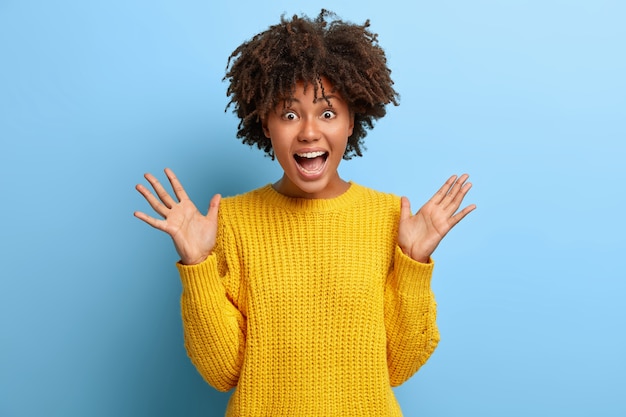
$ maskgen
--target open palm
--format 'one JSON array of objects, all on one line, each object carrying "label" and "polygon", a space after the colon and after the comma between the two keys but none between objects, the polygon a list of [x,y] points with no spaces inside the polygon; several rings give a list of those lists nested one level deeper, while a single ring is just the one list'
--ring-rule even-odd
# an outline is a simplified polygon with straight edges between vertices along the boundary
[{"label": "open palm", "polygon": [[398,236],[398,244],[404,253],[419,262],[427,262],[430,257],[441,241],[451,229],[476,207],[472,204],[457,212],[465,196],[471,187],[471,183],[466,182],[469,176],[465,174],[459,178],[452,176],[446,182],[435,194],[415,215],[411,215],[410,203],[407,197],[401,197],[401,211]]},{"label": "open palm", "polygon": [[165,172],[176,197],[177,201],[171,196],[154,176],[150,174],[145,175],[146,180],[151,184],[158,198],[146,187],[142,185],[137,185],[136,189],[141,193],[151,206],[163,219],[158,219],[138,211],[133,214],[151,226],[170,235],[183,264],[196,264],[202,262],[212,251],[216,241],[218,220],[217,216],[221,197],[218,193],[212,198],[207,215],[203,215],[189,198],[179,181],[170,169],[166,169]]}]

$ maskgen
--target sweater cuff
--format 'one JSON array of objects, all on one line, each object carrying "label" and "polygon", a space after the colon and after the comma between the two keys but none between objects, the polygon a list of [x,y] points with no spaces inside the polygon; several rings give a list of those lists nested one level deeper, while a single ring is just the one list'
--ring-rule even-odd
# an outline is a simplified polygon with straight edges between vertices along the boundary
[{"label": "sweater cuff", "polygon": [[415,294],[425,290],[429,290],[434,266],[434,261],[430,257],[427,263],[422,263],[414,260],[402,252],[399,246],[396,246],[394,265],[394,272],[393,276],[395,286],[400,293],[409,294]]},{"label": "sweater cuff", "polygon": [[176,263],[184,291],[194,298],[199,299],[203,299],[212,298],[210,294],[224,293],[225,289],[217,272],[217,257],[213,254],[207,257],[203,262],[193,265],[185,265],[179,262]]}]

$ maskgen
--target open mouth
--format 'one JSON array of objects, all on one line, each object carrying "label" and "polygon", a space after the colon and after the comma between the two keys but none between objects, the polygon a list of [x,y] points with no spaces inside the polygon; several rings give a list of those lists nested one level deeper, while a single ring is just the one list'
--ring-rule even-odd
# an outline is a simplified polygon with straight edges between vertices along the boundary
[{"label": "open mouth", "polygon": [[316,174],[321,172],[325,166],[326,162],[328,158],[328,152],[318,151],[314,152],[299,153],[293,156],[300,170],[307,174]]}]

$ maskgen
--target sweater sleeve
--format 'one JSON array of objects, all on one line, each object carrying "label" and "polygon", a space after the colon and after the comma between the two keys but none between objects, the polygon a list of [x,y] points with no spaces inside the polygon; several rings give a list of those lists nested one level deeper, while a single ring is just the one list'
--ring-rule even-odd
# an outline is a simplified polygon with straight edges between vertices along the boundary
[{"label": "sweater sleeve", "polygon": [[430,283],[434,266],[432,260],[427,264],[416,262],[404,254],[399,247],[395,247],[394,266],[387,279],[385,291],[385,321],[387,336],[387,357],[391,386],[398,386],[410,378],[428,359],[436,348],[440,338],[436,322],[436,304]]},{"label": "sweater sleeve", "polygon": [[189,266],[178,263],[177,267],[180,275],[183,289],[181,300],[181,309],[186,350],[192,362],[206,381],[219,391],[227,391],[235,386],[239,378],[244,353],[246,324],[245,317],[236,306],[225,285],[229,275],[236,274],[236,271],[229,271],[226,266],[227,262],[221,261],[219,256],[214,253],[203,262],[197,265]]}]

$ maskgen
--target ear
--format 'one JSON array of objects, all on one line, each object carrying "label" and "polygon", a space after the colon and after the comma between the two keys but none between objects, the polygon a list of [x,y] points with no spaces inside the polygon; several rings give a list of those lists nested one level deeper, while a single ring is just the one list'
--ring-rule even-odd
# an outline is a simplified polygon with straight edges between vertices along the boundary
[{"label": "ear", "polygon": [[269,130],[267,126],[267,124],[265,120],[262,120],[262,127],[264,134],[267,137],[265,138],[271,139]]},{"label": "ear", "polygon": [[353,132],[355,116],[355,113],[351,111],[350,114],[350,121],[348,129],[349,130],[348,135],[348,137],[352,136]]}]

